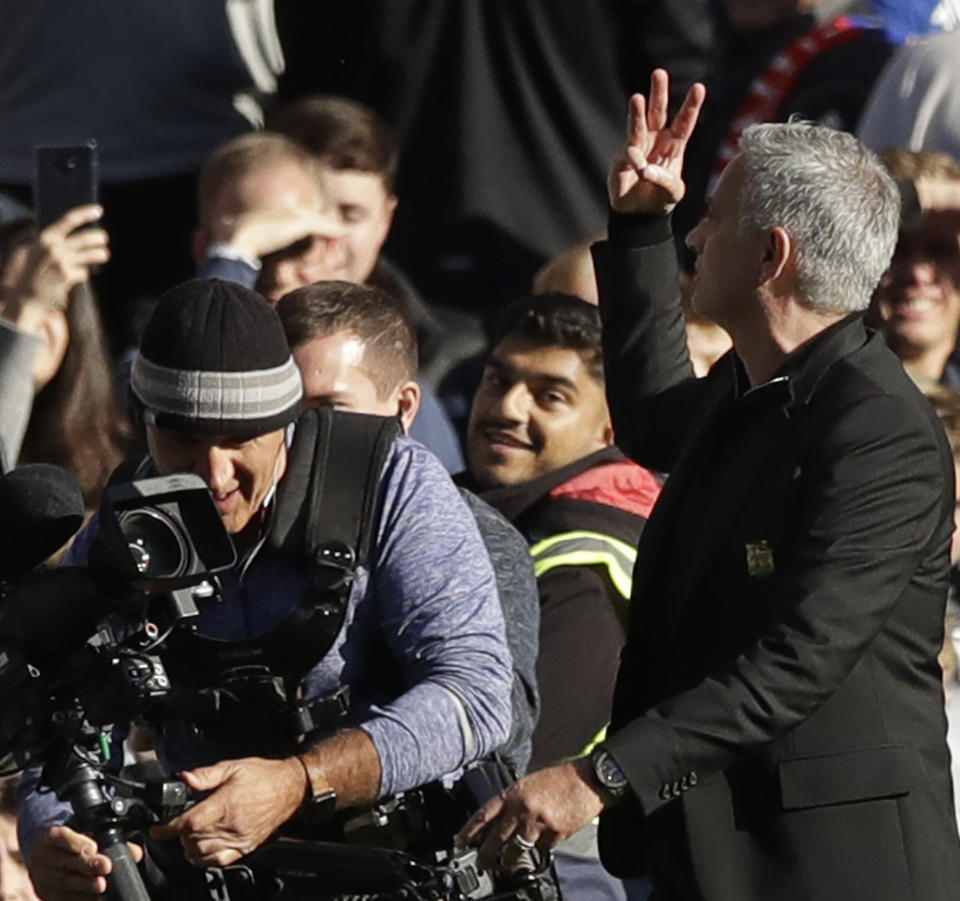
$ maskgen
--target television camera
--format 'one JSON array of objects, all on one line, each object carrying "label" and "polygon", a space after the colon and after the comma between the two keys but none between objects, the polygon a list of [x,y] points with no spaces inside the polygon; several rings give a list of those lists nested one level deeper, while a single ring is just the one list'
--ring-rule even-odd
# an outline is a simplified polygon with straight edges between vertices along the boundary
[{"label": "television camera", "polygon": [[[0,673],[0,768],[5,774],[42,765],[40,786],[72,805],[74,827],[92,836],[114,863],[107,894],[118,901],[145,901],[151,897],[230,899],[238,901],[357,898],[404,901],[553,901],[559,897],[548,856],[531,856],[517,872],[497,876],[477,870],[475,850],[420,854],[375,846],[279,838],[229,868],[184,872],[182,859],[148,892],[140,869],[133,862],[126,843],[155,824],[175,816],[191,803],[187,786],[175,779],[142,780],[117,771],[114,728],[155,712],[174,695],[163,657],[167,640],[192,632],[202,605],[218,598],[217,574],[233,566],[237,556],[203,480],[183,473],[110,486],[98,515],[98,531],[88,550],[87,566],[32,571],[78,530],[83,518],[82,500],[73,480],[57,468],[36,464],[19,468],[0,479]],[[369,814],[373,821],[397,808],[403,815],[418,817],[419,793],[377,805]],[[176,882],[178,865],[185,882]]]},{"label": "television camera", "polygon": [[98,515],[100,525],[85,567],[66,567],[37,573],[30,570],[65,542],[82,523],[83,507],[76,484],[57,468],[35,464],[16,469],[0,480],[0,509],[4,514],[0,625],[0,769],[6,774],[42,764],[41,784],[72,805],[78,828],[92,835],[114,864],[110,891],[120,899],[148,898],[125,843],[130,834],[186,807],[187,787],[174,780],[146,786],[129,798],[114,794],[107,786],[119,778],[108,774],[114,724],[126,724],[168,693],[171,686],[157,649],[175,628],[189,628],[203,601],[216,595],[215,574],[232,566],[236,554],[201,478],[183,473],[110,487]]}]

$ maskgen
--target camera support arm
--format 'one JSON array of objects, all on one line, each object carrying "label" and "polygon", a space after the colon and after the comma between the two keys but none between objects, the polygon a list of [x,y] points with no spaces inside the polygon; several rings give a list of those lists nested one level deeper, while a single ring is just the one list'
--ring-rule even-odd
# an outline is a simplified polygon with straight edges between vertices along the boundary
[{"label": "camera support arm", "polygon": [[102,772],[78,756],[71,748],[60,760],[48,762],[43,771],[43,781],[56,791],[61,799],[71,804],[74,811],[78,829],[96,839],[100,851],[113,861],[113,870],[108,881],[108,897],[113,901],[149,901],[149,896],[126,843],[128,806],[124,799],[108,797]]}]

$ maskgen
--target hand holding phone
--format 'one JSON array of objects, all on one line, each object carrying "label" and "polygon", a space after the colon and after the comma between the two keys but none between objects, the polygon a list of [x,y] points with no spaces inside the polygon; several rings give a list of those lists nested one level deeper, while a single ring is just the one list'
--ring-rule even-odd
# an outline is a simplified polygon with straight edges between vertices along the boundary
[{"label": "hand holding phone", "polygon": [[0,313],[19,323],[18,316],[29,307],[65,310],[69,301],[71,288],[89,279],[91,268],[108,261],[110,256],[107,233],[97,225],[103,210],[97,205],[85,205],[71,210],[43,230],[28,246],[26,256],[15,281],[0,299]]}]

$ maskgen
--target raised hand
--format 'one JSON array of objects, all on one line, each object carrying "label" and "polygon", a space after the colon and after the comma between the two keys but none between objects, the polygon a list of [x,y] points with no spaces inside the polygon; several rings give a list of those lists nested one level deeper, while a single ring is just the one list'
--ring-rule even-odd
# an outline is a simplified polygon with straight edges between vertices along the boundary
[{"label": "raised hand", "polygon": [[211,244],[223,243],[229,245],[251,259],[259,259],[310,238],[319,238],[332,241],[343,236],[346,230],[330,216],[313,209],[292,205],[281,205],[252,209],[238,215],[221,217],[210,225]]},{"label": "raised hand", "polygon": [[649,101],[641,94],[632,95],[629,106],[626,143],[612,163],[608,178],[608,192],[611,208],[620,213],[668,213],[685,194],[685,185],[682,178],[683,156],[705,98],[705,88],[698,83],[692,86],[672,123],[668,123],[669,76],[665,70],[659,69],[652,72]]},{"label": "raised hand", "polygon": [[88,280],[91,266],[107,262],[110,257],[107,233],[101,228],[79,229],[100,219],[104,211],[96,204],[71,209],[58,220],[43,230],[29,246],[26,259],[11,291],[4,299],[3,314],[16,322],[22,309],[34,302],[60,311],[66,308],[72,287]]}]

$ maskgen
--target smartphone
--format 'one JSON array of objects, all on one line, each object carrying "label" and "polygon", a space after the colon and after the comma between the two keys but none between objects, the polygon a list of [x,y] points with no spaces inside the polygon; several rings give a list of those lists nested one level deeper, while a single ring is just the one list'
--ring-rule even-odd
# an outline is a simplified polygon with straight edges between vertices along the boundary
[{"label": "smartphone", "polygon": [[40,231],[57,220],[71,208],[98,202],[99,184],[99,170],[97,144],[92,140],[84,144],[69,146],[38,146],[35,151],[34,209],[37,226]]}]

